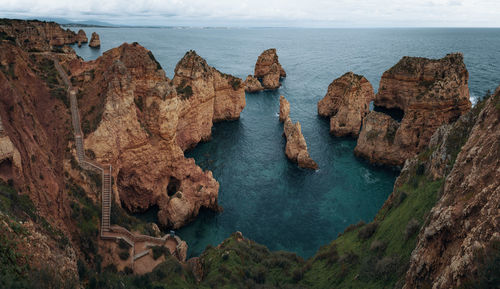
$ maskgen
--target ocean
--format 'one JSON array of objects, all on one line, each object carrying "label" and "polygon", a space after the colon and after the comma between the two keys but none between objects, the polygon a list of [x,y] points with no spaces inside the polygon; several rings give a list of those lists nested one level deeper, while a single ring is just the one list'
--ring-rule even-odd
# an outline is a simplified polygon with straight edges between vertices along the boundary
[{"label": "ocean", "polygon": [[[217,245],[235,231],[241,231],[244,236],[275,250],[292,251],[305,258],[312,256],[320,246],[330,242],[349,225],[361,221],[370,222],[391,192],[398,172],[391,169],[373,166],[355,157],[352,153],[357,141],[350,138],[337,138],[329,135],[329,120],[317,117],[317,102],[325,95],[329,83],[349,71],[364,75],[377,91],[381,74],[404,56],[440,58],[451,52],[462,52],[470,75],[469,84],[472,102],[483,96],[487,90],[493,91],[500,83],[500,29],[432,28],[337,29],[269,28],[103,28],[83,27],[89,39],[94,30],[101,36],[101,50],[91,49],[85,44],[80,48],[74,46],[77,53],[86,60],[96,59],[105,51],[126,42],[137,42],[153,52],[169,78],[173,77],[175,65],[188,50],[194,50],[212,66],[223,72],[243,78],[253,73],[255,62],[262,51],[269,48],[277,48],[279,59],[287,74],[279,90],[246,95],[246,106],[239,120],[214,124],[212,139],[185,153],[204,169],[211,170],[220,184],[219,203],[224,209],[220,214],[203,210],[195,221],[175,232],[189,245],[189,256],[197,256],[209,245]],[[319,165],[318,172],[300,169],[286,158],[284,151],[283,125],[278,121],[279,95],[283,95],[291,102],[291,120],[300,122],[311,156]],[[152,211],[144,214],[145,219],[154,219]]]}]

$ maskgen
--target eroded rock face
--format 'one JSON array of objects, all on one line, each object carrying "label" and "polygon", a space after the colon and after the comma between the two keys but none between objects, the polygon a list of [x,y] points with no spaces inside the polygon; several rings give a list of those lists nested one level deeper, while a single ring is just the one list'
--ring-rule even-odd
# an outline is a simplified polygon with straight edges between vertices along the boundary
[{"label": "eroded rock face", "polygon": [[89,46],[93,48],[100,48],[101,42],[100,44],[100,39],[99,35],[95,32],[93,32],[91,36],[91,40],[90,41]]},{"label": "eroded rock face", "polygon": [[454,121],[470,109],[471,105],[469,98],[468,81],[468,74],[461,54],[450,54],[441,59],[435,60],[423,58],[405,57],[393,67],[383,74],[375,101],[375,105],[386,108],[398,108],[404,111],[404,116],[392,142],[392,147],[382,151],[376,150],[383,145],[366,138],[368,134],[361,132],[356,149],[358,155],[365,156],[373,156],[369,159],[384,164],[402,166],[405,160],[426,148],[434,132],[442,125]]},{"label": "eroded rock face", "polygon": [[461,150],[450,173],[446,179],[442,196],[436,205],[431,211],[425,226],[420,232],[416,247],[412,253],[408,272],[407,270],[405,288],[460,288],[466,280],[474,282],[482,269],[479,266],[484,258],[492,258],[488,254],[488,248],[494,247],[500,240],[499,214],[500,200],[500,111],[500,88],[486,103],[485,107],[479,115],[467,141]]},{"label": "eroded rock face", "polygon": [[280,107],[279,118],[280,122],[285,122],[286,119],[289,118],[290,108],[290,104],[286,98],[282,95],[280,97]]},{"label": "eroded rock face", "polygon": [[28,51],[50,51],[55,46],[61,46],[77,42],[75,33],[69,29],[62,29],[57,23],[34,20],[25,21],[23,20],[12,20],[4,20],[0,22],[0,34],[2,32],[11,37],[12,41],[17,41],[22,48]]},{"label": "eroded rock face", "polygon": [[258,79],[252,76],[253,75],[248,75],[244,83],[245,85],[245,91],[251,93],[252,93],[264,90],[264,88]]},{"label": "eroded rock face", "polygon": [[[201,207],[218,210],[217,198],[219,185],[210,171],[205,172],[195,164],[195,160],[184,158],[183,151],[177,143],[177,134],[182,118],[192,116],[184,113],[189,110],[182,95],[178,95],[175,88],[151,53],[139,44],[126,44],[106,52],[95,61],[71,65],[75,86],[80,87],[83,94],[79,102],[80,112],[83,118],[82,127],[86,131],[85,147],[93,151],[98,162],[112,164],[113,170],[115,198],[132,212],[142,212],[155,205],[159,207],[158,220],[164,227],[179,228],[194,218]],[[213,77],[211,84],[212,91],[221,91],[221,98],[227,97],[226,88]],[[197,83],[194,89],[195,94],[202,84]],[[214,117],[214,110],[212,105],[210,120]],[[212,104],[216,101],[212,97]]]},{"label": "eroded rock face", "polygon": [[286,77],[286,73],[279,62],[277,52],[276,54],[276,49],[272,48],[264,51],[258,58],[255,67],[254,72],[254,76],[257,78],[262,79],[262,84],[265,89],[278,89],[281,85],[279,81],[281,77]]},{"label": "eroded rock face", "polygon": [[78,44],[78,46],[81,46],[82,43],[87,43],[88,41],[88,39],[84,30],[80,29],[77,34],[76,37],[76,41]]},{"label": "eroded rock face", "polygon": [[211,135],[211,128],[214,122],[226,120],[234,120],[239,118],[241,112],[245,106],[245,91],[241,79],[221,72],[207,64],[203,58],[197,55],[195,51],[189,51],[179,62],[176,66],[173,81],[173,85],[179,97],[179,114],[177,128],[177,144],[184,150],[193,147],[201,141],[207,141]]},{"label": "eroded rock face", "polygon": [[[293,123],[289,116],[289,104],[287,100],[282,96],[280,98],[280,120],[281,122],[282,110],[283,107],[283,116],[287,115],[284,121],[284,135],[286,138],[286,143],[285,152],[288,158],[292,161],[298,164],[299,167],[309,169],[318,169],[318,165],[313,161],[309,155],[306,142],[304,137],[301,131],[301,127],[299,122]],[[286,107],[288,107],[288,112],[286,111]]]},{"label": "eroded rock face", "polygon": [[350,136],[357,137],[358,135],[364,118],[369,111],[369,104],[375,97],[372,86],[365,77],[349,72],[334,81],[329,85],[327,93],[323,99],[318,102],[318,115],[330,118],[330,133],[336,136]]}]

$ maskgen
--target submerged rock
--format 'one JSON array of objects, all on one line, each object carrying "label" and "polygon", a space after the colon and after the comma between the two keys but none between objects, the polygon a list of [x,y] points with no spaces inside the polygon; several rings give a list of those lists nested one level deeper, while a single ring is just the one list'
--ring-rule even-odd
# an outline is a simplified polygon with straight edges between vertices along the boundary
[{"label": "submerged rock", "polygon": [[[468,79],[468,73],[464,63],[462,53],[447,54],[443,59],[431,59],[415,57],[404,57],[394,66],[383,74],[375,100],[375,105],[388,109],[401,109],[405,114],[396,132],[386,131],[381,134],[394,136],[392,143],[376,142],[383,138],[371,138],[367,127],[363,126],[355,151],[360,156],[367,157],[371,161],[383,164],[402,166],[406,159],[426,148],[434,132],[442,125],[454,121],[469,110],[471,106],[469,98]],[[383,145],[390,145],[390,148],[379,150]]]},{"label": "submerged rock", "polygon": [[350,136],[357,137],[358,135],[364,118],[369,111],[370,102],[375,98],[373,88],[366,78],[360,75],[349,72],[336,79],[329,85],[326,96],[318,102],[318,115],[330,118],[330,133],[336,136]]},{"label": "submerged rock", "polygon": [[100,39],[99,35],[95,32],[93,32],[91,36],[91,40],[90,41],[89,46],[93,48],[100,48],[101,42],[100,44]]}]

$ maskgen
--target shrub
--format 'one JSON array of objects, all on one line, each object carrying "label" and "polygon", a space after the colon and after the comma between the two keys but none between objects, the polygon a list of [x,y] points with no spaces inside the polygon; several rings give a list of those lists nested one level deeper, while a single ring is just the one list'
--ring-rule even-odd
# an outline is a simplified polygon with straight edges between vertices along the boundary
[{"label": "shrub", "polygon": [[123,260],[127,260],[130,256],[130,254],[128,250],[124,251],[121,251],[119,254],[120,259]]},{"label": "shrub", "polygon": [[365,225],[366,223],[364,221],[360,220],[357,224],[352,224],[347,227],[346,228],[343,233],[345,234],[346,233],[352,231]]},{"label": "shrub", "polygon": [[420,228],[420,224],[416,219],[412,218],[408,223],[405,229],[405,240],[407,240],[411,238],[414,234],[418,232]]},{"label": "shrub", "polygon": [[378,240],[376,240],[372,242],[370,246],[370,251],[372,251],[378,253],[383,253],[387,247],[387,243],[384,241]]},{"label": "shrub", "polygon": [[167,256],[171,254],[170,253],[169,249],[163,246],[154,246],[153,248],[152,246],[152,251],[154,260],[156,260],[162,256],[163,255]]},{"label": "shrub", "polygon": [[240,86],[241,84],[241,80],[237,78],[233,78],[231,82],[231,87],[232,85],[233,90],[237,90]]},{"label": "shrub", "polygon": [[395,256],[391,256],[391,257],[386,256],[381,259],[376,263],[375,267],[375,271],[377,275],[377,278],[381,279],[386,280],[390,279],[393,275],[397,273],[400,268],[399,263],[399,257]]},{"label": "shrub", "polygon": [[125,240],[121,239],[120,239],[118,243],[119,248],[124,250],[128,250],[130,247],[130,246]]},{"label": "shrub", "polygon": [[373,222],[371,223],[370,223],[361,228],[358,233],[358,237],[362,239],[369,239],[375,232],[378,226],[378,224],[377,222]]},{"label": "shrub", "polygon": [[296,268],[292,273],[292,277],[293,281],[297,283],[298,282],[303,279],[304,273],[304,272],[303,268]]}]

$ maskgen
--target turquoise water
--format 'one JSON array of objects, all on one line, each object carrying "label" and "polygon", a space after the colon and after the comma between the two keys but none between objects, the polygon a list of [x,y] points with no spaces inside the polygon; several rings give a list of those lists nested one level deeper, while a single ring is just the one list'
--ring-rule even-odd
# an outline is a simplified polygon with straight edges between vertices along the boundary
[{"label": "turquoise water", "polygon": [[[278,91],[247,94],[247,105],[238,121],[219,123],[214,126],[211,140],[186,153],[187,157],[193,157],[202,168],[212,170],[215,177],[220,183],[219,202],[225,209],[221,214],[203,210],[197,220],[177,232],[188,243],[191,256],[199,254],[209,244],[216,245],[236,230],[273,250],[289,250],[308,258],[321,246],[332,240],[349,224],[372,219],[391,191],[397,172],[371,166],[353,156],[354,140],[329,136],[329,121],[316,116],[316,103],[325,95],[329,82],[350,70],[365,76],[377,90],[381,74],[405,55],[439,58],[450,52],[462,51],[470,74],[471,99],[483,95],[487,89],[494,90],[500,81],[500,29],[171,29],[137,28],[84,28],[89,36],[93,30],[101,35],[102,50],[92,50],[85,46],[75,51],[86,60],[95,59],[101,52],[127,42],[137,42],[151,50],[171,78],[175,65],[188,49],[194,49],[213,66],[220,70],[243,78],[252,73],[257,56],[266,48],[276,47],[287,77]],[[299,169],[285,158],[282,125],[278,122],[279,94],[285,95],[291,104],[291,116],[294,121],[300,121],[312,158],[318,162],[320,169],[315,172]]]}]

